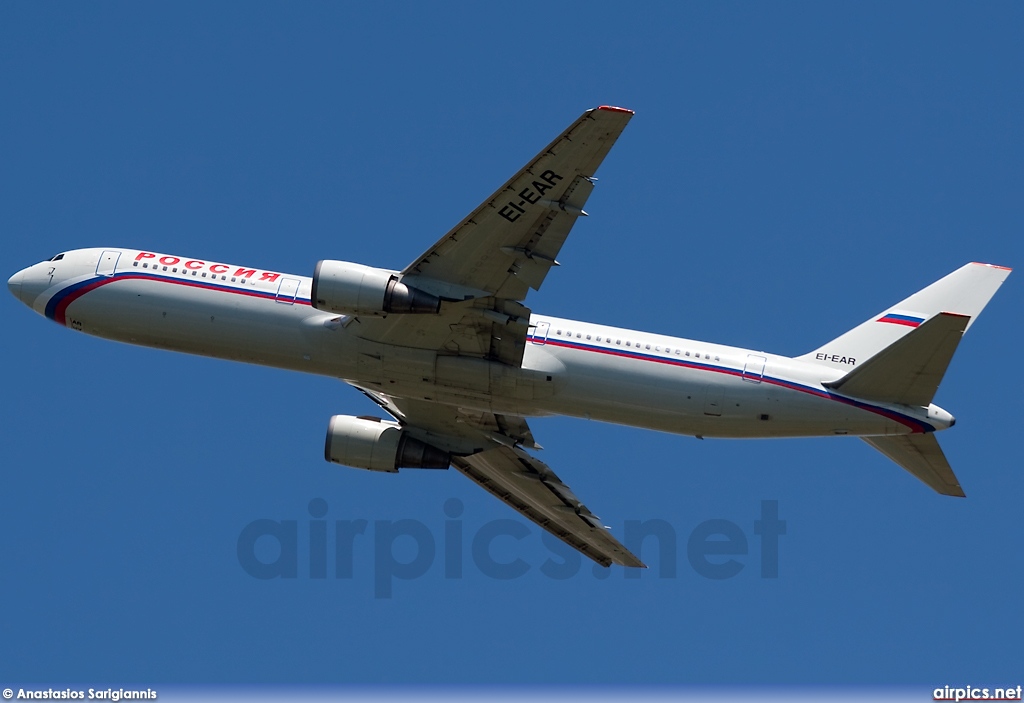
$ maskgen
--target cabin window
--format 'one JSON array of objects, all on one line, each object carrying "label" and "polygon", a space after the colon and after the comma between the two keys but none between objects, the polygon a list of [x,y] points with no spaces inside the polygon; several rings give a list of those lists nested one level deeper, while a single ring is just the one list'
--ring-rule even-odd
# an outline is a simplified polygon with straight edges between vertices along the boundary
[{"label": "cabin window", "polygon": [[192,276],[196,276],[197,274],[197,273],[194,269],[192,272]]},{"label": "cabin window", "polygon": [[660,352],[661,350],[660,345],[656,345],[655,348],[655,350]]},{"label": "cabin window", "polygon": [[176,267],[171,270],[175,273],[179,272],[178,271],[178,269]]},{"label": "cabin window", "polygon": [[651,349],[651,345],[649,344],[647,344],[645,348],[647,349],[645,350],[649,350]]},{"label": "cabin window", "polygon": [[579,339],[581,338],[581,333],[576,332],[576,338]]},{"label": "cabin window", "polygon": [[562,330],[558,329],[556,332],[557,335],[560,336],[562,335]]},{"label": "cabin window", "polygon": [[202,275],[202,277],[207,277],[207,273],[205,272],[203,272]]},{"label": "cabin window", "polygon": [[588,340],[591,340],[591,335],[587,334],[589,335],[586,335],[586,339]]},{"label": "cabin window", "polygon": [[692,354],[689,353],[691,352],[687,350],[685,353],[685,356],[688,357]]},{"label": "cabin window", "polygon": [[167,266],[163,266],[162,269],[163,271],[167,271],[168,269],[168,267]]},{"label": "cabin window", "polygon": [[597,342],[601,342],[602,341],[602,337],[601,336],[597,336],[596,339]]},{"label": "cabin window", "polygon": [[133,266],[138,267],[139,263],[140,262],[137,261],[133,262]]}]

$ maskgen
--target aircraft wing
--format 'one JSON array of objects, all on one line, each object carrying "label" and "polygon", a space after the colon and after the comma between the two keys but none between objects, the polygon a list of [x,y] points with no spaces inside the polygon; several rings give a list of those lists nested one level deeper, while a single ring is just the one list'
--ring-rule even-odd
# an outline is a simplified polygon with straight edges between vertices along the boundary
[{"label": "aircraft wing", "polygon": [[531,311],[521,304],[530,289],[539,289],[578,217],[585,215],[583,208],[594,186],[593,175],[634,113],[627,109],[604,106],[587,111],[491,196],[401,272],[402,281],[443,298],[440,314],[427,316],[394,315],[381,318],[355,318],[357,336],[383,343],[493,359],[518,366],[521,362]]},{"label": "aircraft wing", "polygon": [[603,566],[613,563],[633,567],[646,567],[641,561],[617,540],[547,465],[521,449],[521,444],[538,448],[524,419],[477,411],[466,411],[429,402],[391,397],[363,387],[362,391],[402,423],[407,431],[420,439],[454,452],[452,464],[462,473],[539,526]]},{"label": "aircraft wing", "polygon": [[517,447],[499,446],[480,453],[464,457],[453,457],[453,464],[458,470],[541,527],[603,566],[608,566],[613,563],[634,567],[645,567],[643,563],[612,536],[610,532],[579,500],[547,465]]},{"label": "aircraft wing", "polygon": [[529,288],[539,289],[577,218],[584,214],[583,207],[593,188],[593,175],[632,116],[632,111],[604,106],[587,111],[491,196],[405,269],[402,275],[420,277],[481,291],[495,297],[523,301]]}]

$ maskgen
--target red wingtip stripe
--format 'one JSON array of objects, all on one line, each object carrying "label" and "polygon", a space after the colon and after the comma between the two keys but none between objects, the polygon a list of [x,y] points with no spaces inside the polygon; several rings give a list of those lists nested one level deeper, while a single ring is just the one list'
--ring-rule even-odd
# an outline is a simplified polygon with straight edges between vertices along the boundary
[{"label": "red wingtip stripe", "polygon": [[626,113],[632,115],[636,113],[632,110],[625,108],[607,105],[598,106],[598,110]]},{"label": "red wingtip stripe", "polygon": [[1002,270],[1011,271],[1014,269],[1008,267],[985,263],[979,262],[972,262],[972,264],[977,265],[987,266],[993,268]]}]

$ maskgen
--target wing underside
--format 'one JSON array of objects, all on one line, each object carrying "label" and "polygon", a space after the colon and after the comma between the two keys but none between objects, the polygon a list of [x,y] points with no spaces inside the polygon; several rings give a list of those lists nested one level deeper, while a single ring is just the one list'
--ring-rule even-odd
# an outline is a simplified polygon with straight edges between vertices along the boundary
[{"label": "wing underside", "polygon": [[633,114],[630,110],[605,106],[587,111],[484,202],[403,271],[403,276],[421,277],[480,291],[496,297],[523,301],[529,288],[539,288],[577,218],[585,214],[583,208],[593,188],[593,176]]},{"label": "wing underside", "polygon": [[526,517],[604,567],[613,563],[633,567],[645,567],[643,563],[619,542],[612,535],[546,464],[516,447],[499,446],[477,454],[453,458],[453,465],[465,475]]},{"label": "wing underside", "polygon": [[575,495],[551,468],[525,451],[521,445],[537,447],[526,421],[518,417],[461,409],[430,402],[390,397],[372,389],[360,389],[402,424],[404,429],[423,441],[454,453],[452,464],[462,473],[536,524],[603,566],[613,563],[633,567],[645,567],[643,563],[614,537],[600,521]]}]

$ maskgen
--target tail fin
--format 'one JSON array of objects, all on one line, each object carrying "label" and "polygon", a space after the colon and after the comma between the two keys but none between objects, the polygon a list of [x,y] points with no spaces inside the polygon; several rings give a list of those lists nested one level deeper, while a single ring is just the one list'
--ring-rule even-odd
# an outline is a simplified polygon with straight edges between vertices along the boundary
[{"label": "tail fin", "polygon": [[860,366],[940,313],[951,313],[968,318],[963,331],[967,330],[1011,272],[1009,268],[987,264],[971,263],[964,266],[819,348],[798,358],[849,371],[851,363]]},{"label": "tail fin", "polygon": [[961,497],[966,496],[933,433],[878,437],[867,437],[861,438],[866,442],[939,493],[945,495]]}]

